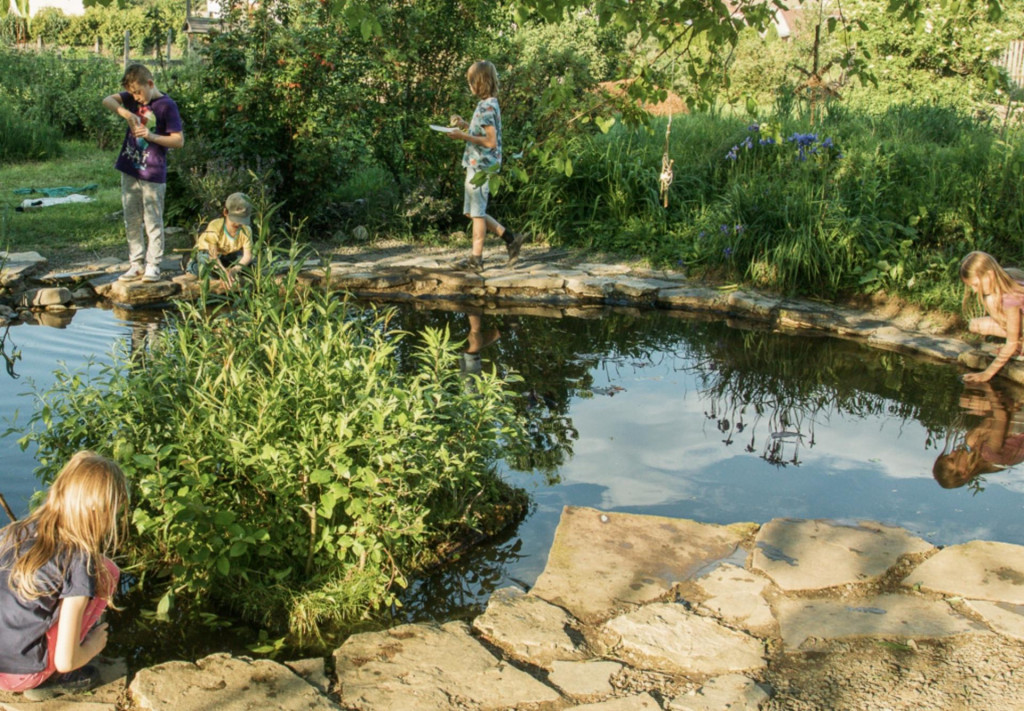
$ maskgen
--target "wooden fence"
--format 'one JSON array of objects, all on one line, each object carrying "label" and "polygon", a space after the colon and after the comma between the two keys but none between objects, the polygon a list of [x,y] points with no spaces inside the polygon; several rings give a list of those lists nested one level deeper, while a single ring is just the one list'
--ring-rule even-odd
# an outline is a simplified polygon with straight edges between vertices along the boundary
[{"label": "wooden fence", "polygon": [[1010,43],[1007,49],[1003,54],[997,64],[1005,68],[1017,88],[1024,88],[1024,40],[1017,40]]}]

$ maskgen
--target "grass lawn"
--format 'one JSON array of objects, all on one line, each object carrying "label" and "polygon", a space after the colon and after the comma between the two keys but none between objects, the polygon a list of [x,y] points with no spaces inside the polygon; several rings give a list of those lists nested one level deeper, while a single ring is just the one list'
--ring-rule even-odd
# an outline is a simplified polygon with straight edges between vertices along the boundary
[{"label": "grass lawn", "polygon": [[[56,160],[7,164],[0,169],[0,250],[19,251],[37,251],[50,261],[51,266],[65,266],[102,257],[115,256],[127,261],[127,246],[121,214],[120,173],[113,168],[117,150],[102,150],[87,142],[65,142],[63,156]],[[17,195],[12,191],[20,188],[81,187],[95,182],[99,188],[86,194],[95,199],[93,203],[73,203],[17,212],[15,208],[26,198],[40,198],[43,194]],[[166,238],[165,249],[168,254],[172,248],[190,246],[190,241],[185,232]]]}]

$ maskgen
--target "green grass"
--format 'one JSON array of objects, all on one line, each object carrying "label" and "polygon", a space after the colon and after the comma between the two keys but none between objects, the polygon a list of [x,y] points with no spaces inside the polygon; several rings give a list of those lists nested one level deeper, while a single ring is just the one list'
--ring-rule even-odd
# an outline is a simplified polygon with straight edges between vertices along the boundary
[{"label": "green grass", "polygon": [[[113,168],[117,151],[99,149],[89,142],[72,141],[64,143],[64,156],[50,161],[32,161],[5,165],[0,173],[0,248],[12,251],[37,251],[49,260],[52,265],[68,265],[101,257],[116,256],[127,259],[127,248],[121,216],[120,173]],[[14,190],[27,187],[44,188],[63,186],[79,186],[97,183],[99,188],[87,194],[96,202],[59,205],[22,212],[14,210],[26,197],[41,197],[14,194]],[[189,244],[187,236],[183,233],[167,238],[166,249]]]}]

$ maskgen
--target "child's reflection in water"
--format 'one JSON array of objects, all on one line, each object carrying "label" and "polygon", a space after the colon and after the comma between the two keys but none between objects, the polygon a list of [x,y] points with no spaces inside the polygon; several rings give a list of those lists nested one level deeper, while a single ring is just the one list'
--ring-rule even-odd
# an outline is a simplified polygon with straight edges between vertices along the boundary
[{"label": "child's reflection in water", "polygon": [[943,488],[954,488],[963,486],[981,474],[997,472],[1024,461],[1024,413],[1017,415],[1021,403],[1007,393],[995,390],[990,383],[976,383],[970,385],[961,396],[960,405],[970,414],[984,416],[983,421],[965,433],[963,443],[937,457],[933,469],[933,477]]},{"label": "child's reflection in water", "polygon": [[497,328],[484,329],[484,318],[482,312],[466,312],[469,325],[466,348],[462,355],[460,363],[463,374],[480,374],[482,367],[480,352],[497,341],[500,337],[500,333]]}]

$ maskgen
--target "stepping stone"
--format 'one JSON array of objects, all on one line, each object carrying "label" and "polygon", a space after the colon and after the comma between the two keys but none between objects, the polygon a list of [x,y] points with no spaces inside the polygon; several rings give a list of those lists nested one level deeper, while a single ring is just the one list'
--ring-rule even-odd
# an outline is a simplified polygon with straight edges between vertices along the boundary
[{"label": "stepping stone", "polygon": [[779,298],[767,296],[753,291],[737,290],[727,294],[726,302],[734,312],[738,312],[744,315],[764,319],[770,319],[775,311],[779,308],[782,302]]},{"label": "stepping stone", "polygon": [[47,259],[37,252],[14,252],[0,251],[0,285],[7,286],[12,285],[38,271],[47,263]]},{"label": "stepping stone", "polygon": [[553,661],[548,681],[567,695],[577,699],[608,696],[615,691],[610,681],[623,667],[621,663],[608,661]]},{"label": "stepping stone", "polygon": [[467,625],[461,622],[451,622],[444,625],[402,625],[386,631],[357,634],[350,637],[333,654],[341,703],[346,707],[369,711],[454,711],[468,708],[487,711],[553,703],[561,698],[556,691],[527,674],[498,659],[473,638]]},{"label": "stepping stone", "polygon": [[994,631],[1004,636],[1024,641],[1024,605],[1017,605],[1006,603],[975,600],[967,600],[966,603],[969,608],[978,614],[992,627]]},{"label": "stepping stone", "polygon": [[565,283],[563,276],[547,273],[519,273],[511,272],[492,277],[488,276],[485,280],[486,286],[501,289],[530,289],[540,291],[561,291]]},{"label": "stepping stone", "polygon": [[595,276],[583,275],[585,276],[575,276],[566,278],[564,286],[567,291],[579,298],[598,298],[602,299],[612,292],[615,284],[615,279],[611,277]]},{"label": "stepping stone", "polygon": [[918,333],[908,332],[893,326],[886,326],[875,330],[868,338],[869,345],[901,352],[924,355],[943,360],[955,360],[965,348],[964,344],[948,339],[938,338]]},{"label": "stepping stone", "polygon": [[730,308],[727,299],[727,294],[712,288],[697,286],[684,286],[675,288],[660,290],[656,299],[656,303],[659,307],[673,309],[684,309],[689,311],[712,312],[727,312]]},{"label": "stepping stone", "polygon": [[904,578],[902,584],[909,586],[919,586],[922,590],[971,599],[1010,603],[1017,605],[1024,604],[1024,547],[1006,543],[986,541],[972,541],[967,543],[947,547],[919,565]]},{"label": "stepping stone", "polygon": [[129,687],[129,694],[136,707],[150,711],[252,711],[340,711],[340,707],[287,667],[272,661],[234,658],[227,654],[213,654],[194,663],[175,661],[140,670]]},{"label": "stepping stone", "polygon": [[884,574],[902,555],[929,551],[934,548],[928,543],[902,529],[867,521],[849,525],[827,520],[807,520],[775,519],[762,526],[758,533],[752,558],[752,567],[768,575],[784,591],[817,590],[839,585],[869,582]]},{"label": "stepping stone", "polygon": [[573,621],[565,611],[537,597],[523,592],[517,588],[510,587],[501,589],[492,594],[485,612],[472,622],[473,629],[514,658],[550,670],[555,660],[581,660],[587,656],[565,631]]},{"label": "stepping stone", "polygon": [[581,705],[574,707],[577,711],[660,711],[662,707],[653,696],[647,693],[637,695],[612,699],[606,701]]},{"label": "stepping stone", "polygon": [[610,513],[582,507],[564,507],[545,568],[530,593],[564,609],[581,621],[591,623],[606,619],[622,606],[649,602],[664,596],[675,582],[688,580],[711,563],[727,558],[736,550],[744,535],[744,527],[740,525],[727,527],[673,518]]},{"label": "stepping stone", "polygon": [[22,306],[31,307],[44,307],[67,304],[73,301],[72,295],[69,289],[62,287],[45,287],[27,291],[21,295],[20,302]]},{"label": "stepping stone", "polygon": [[900,594],[887,594],[847,600],[783,598],[774,605],[785,647],[790,651],[797,650],[809,637],[826,640],[863,637],[938,638],[970,632],[987,632],[982,626],[955,613],[948,603]]},{"label": "stepping stone", "polygon": [[721,711],[726,709],[730,711],[754,711],[769,699],[769,694],[758,684],[748,677],[738,674],[730,674],[711,679],[694,693],[677,697],[668,702],[666,708],[670,711]]},{"label": "stepping stone", "polygon": [[771,608],[763,596],[763,592],[768,587],[769,581],[758,574],[733,565],[721,565],[706,576],[695,581],[700,588],[710,597],[702,602],[700,606],[710,611],[720,618],[748,630],[762,630],[775,624],[775,620]]},{"label": "stepping stone", "polygon": [[609,621],[601,628],[601,637],[615,655],[623,657],[633,665],[672,674],[714,674],[762,669],[766,667],[765,650],[761,641],[749,635],[728,628],[713,619],[692,614],[681,604],[667,603],[653,603]]}]

